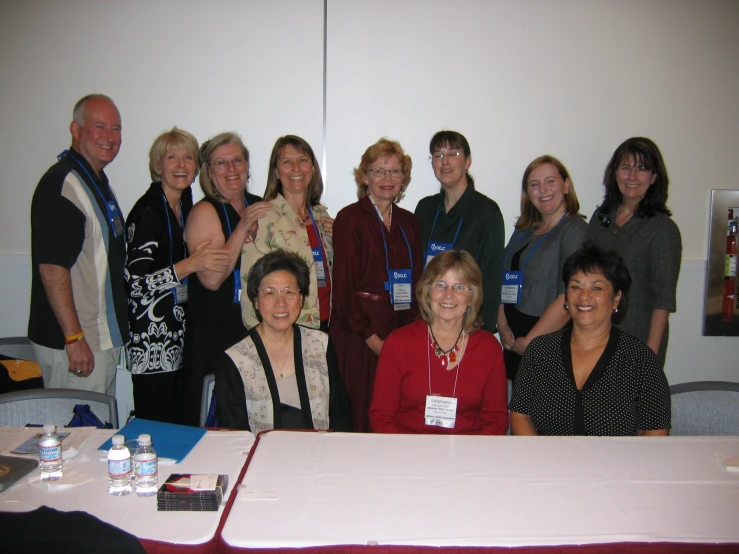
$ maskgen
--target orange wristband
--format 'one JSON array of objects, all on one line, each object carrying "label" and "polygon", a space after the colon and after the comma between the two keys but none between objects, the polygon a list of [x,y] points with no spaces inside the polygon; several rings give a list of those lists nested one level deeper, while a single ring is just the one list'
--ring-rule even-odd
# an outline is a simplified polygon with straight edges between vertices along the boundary
[{"label": "orange wristband", "polygon": [[84,337],[84,333],[85,332],[81,331],[79,333],[69,336],[65,337],[65,344],[68,345],[79,341],[83,339]]}]

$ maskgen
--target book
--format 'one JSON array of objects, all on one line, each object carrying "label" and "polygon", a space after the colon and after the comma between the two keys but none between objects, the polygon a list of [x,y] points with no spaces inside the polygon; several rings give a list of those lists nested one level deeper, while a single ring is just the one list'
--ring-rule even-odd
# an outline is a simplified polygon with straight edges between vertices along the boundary
[{"label": "book", "polygon": [[40,464],[37,460],[25,458],[19,458],[10,456],[0,455],[0,492],[9,488],[23,477],[35,469]]},{"label": "book", "polygon": [[228,476],[223,474],[219,475],[213,474],[171,474],[157,492],[157,504],[158,510],[206,511],[217,511],[225,495],[228,485]]}]

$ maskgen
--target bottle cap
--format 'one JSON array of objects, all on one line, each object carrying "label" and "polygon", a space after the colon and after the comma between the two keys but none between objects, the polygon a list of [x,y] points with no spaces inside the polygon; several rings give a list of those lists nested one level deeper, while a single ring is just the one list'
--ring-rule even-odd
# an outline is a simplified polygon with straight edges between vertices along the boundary
[{"label": "bottle cap", "polygon": [[150,445],[151,443],[151,436],[148,434],[143,434],[139,435],[138,440],[139,445]]},{"label": "bottle cap", "polygon": [[125,441],[125,437],[123,435],[117,434],[112,437],[112,443],[114,446],[123,445]]},{"label": "bottle cap", "polygon": [[56,428],[55,424],[51,423],[46,423],[48,424],[44,424],[43,429],[44,434],[48,434],[56,432]]}]

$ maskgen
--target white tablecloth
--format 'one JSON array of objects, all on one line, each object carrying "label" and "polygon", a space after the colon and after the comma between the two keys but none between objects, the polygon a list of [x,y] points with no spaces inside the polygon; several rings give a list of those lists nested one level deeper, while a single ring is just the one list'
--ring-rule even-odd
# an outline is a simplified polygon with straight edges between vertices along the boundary
[{"label": "white tablecloth", "polygon": [[436,546],[522,546],[638,542],[671,542],[700,543],[739,542],[739,473],[727,472],[714,456],[715,451],[739,455],[739,437],[646,437],[642,438],[413,436],[325,433],[292,433],[283,431],[262,434],[221,536],[232,547],[270,548],[357,544]]},{"label": "white tablecloth", "polygon": [[[94,478],[90,481],[69,487],[50,486],[38,480],[39,472],[38,468],[7,491],[0,494],[0,511],[30,511],[42,505],[65,511],[83,510],[140,538],[180,544],[201,544],[213,538],[223,511],[223,506],[216,512],[158,512],[156,497],[139,497],[133,492],[123,497],[108,495],[107,464],[99,461],[98,447],[112,435],[114,431],[96,430],[81,452],[72,460],[64,463],[65,476],[86,475]],[[221,473],[229,475],[229,495],[234,489],[237,479],[255,439],[251,433],[243,431],[235,432],[209,431],[180,464],[159,466],[160,484],[172,473]],[[0,450],[12,444],[22,430],[15,428],[0,428]]]}]

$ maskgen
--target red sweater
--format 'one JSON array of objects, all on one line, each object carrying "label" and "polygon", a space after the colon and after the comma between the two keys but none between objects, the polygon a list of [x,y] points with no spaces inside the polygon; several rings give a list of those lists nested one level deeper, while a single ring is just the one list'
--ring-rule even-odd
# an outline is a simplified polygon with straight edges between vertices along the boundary
[{"label": "red sweater", "polygon": [[424,417],[426,397],[429,393],[429,358],[432,393],[450,397],[453,393],[457,368],[449,371],[441,367],[440,359],[431,350],[426,321],[418,320],[391,333],[383,345],[376,372],[374,393],[370,409],[370,418],[373,431],[383,433],[495,434],[504,435],[508,427],[507,388],[505,368],[500,344],[490,332],[480,330],[470,335],[466,351],[458,369],[456,396],[458,400],[456,420],[454,429],[426,425]]}]

